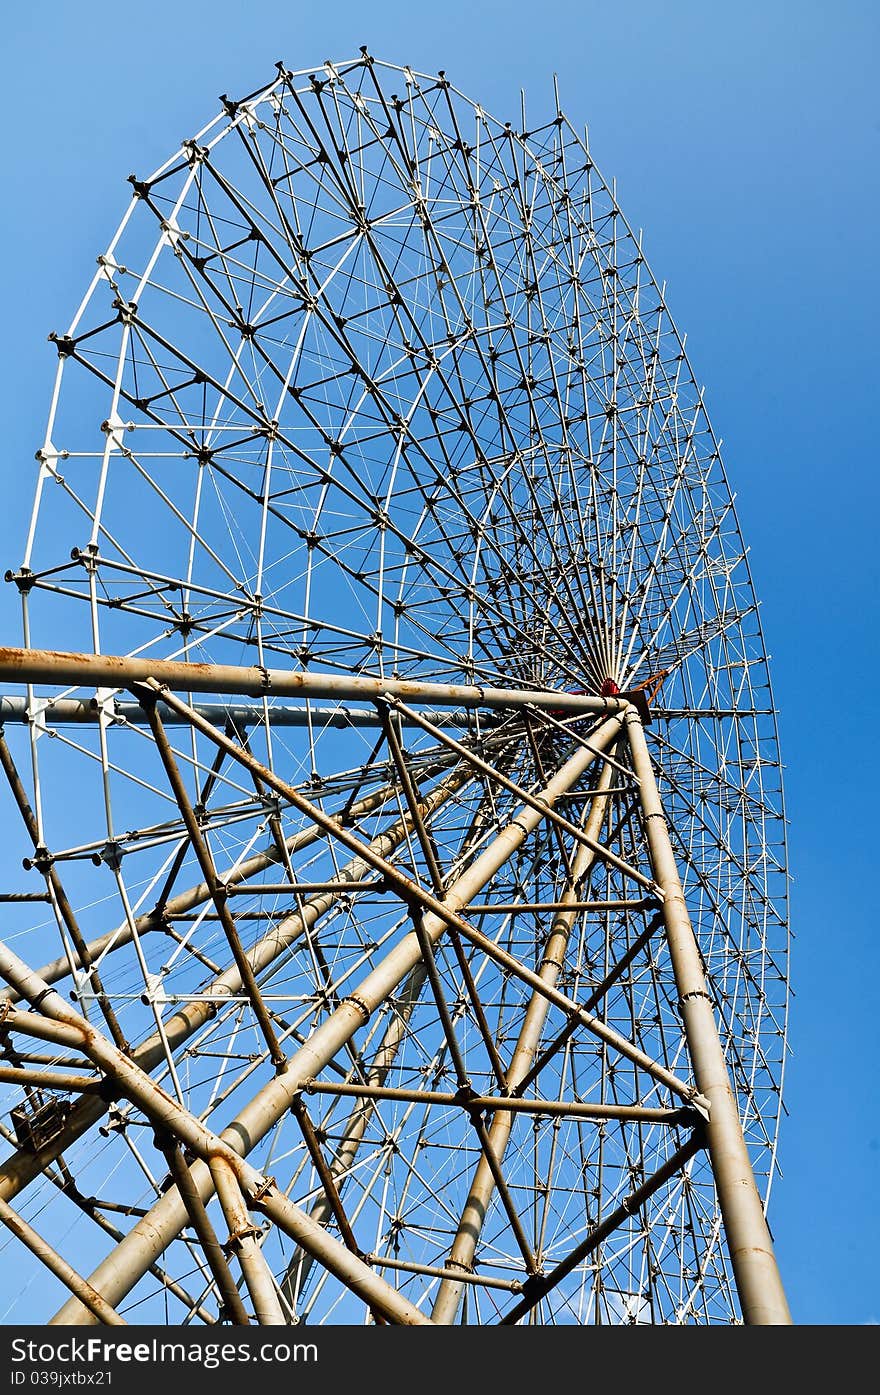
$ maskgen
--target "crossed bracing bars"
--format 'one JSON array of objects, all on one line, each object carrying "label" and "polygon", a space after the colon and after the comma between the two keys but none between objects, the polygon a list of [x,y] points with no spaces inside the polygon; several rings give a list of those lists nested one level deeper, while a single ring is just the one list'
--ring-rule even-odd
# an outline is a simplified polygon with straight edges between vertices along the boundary
[{"label": "crossed bracing bars", "polygon": [[[0,652],[0,678],[22,684],[57,682],[128,689],[145,716],[204,881],[168,901],[165,912],[212,901],[233,962],[214,977],[210,992],[182,1005],[136,1048],[129,1047],[94,962],[110,938],[85,943],[51,858],[41,860],[36,823],[4,737],[0,757],[53,901],[76,951],[35,972],[7,947],[0,947],[4,1030],[72,1051],[96,1072],[86,1078],[13,1066],[0,1068],[0,1079],[79,1094],[57,1137],[41,1146],[20,1148],[0,1166],[0,1219],[72,1292],[53,1323],[122,1322],[118,1306],[186,1227],[195,1232],[225,1315],[236,1324],[250,1321],[230,1264],[234,1255],[258,1323],[286,1323],[312,1265],[321,1265],[364,1301],[379,1323],[453,1323],[465,1286],[478,1282],[512,1290],[517,1300],[501,1321],[518,1322],[705,1147],[711,1164],[742,1312],[746,1323],[788,1323],[788,1309],[744,1138],[643,728],[644,704],[625,695],[603,698],[572,694],[9,649]],[[382,1098],[464,1109],[481,1148],[446,1264],[433,1266],[362,1253],[343,1202],[342,1183]],[[687,1140],[548,1272],[539,1269],[504,1176],[504,1156],[516,1117],[521,1112],[687,1126]],[[372,702],[401,800],[401,817],[370,841],[354,830],[352,816],[379,806],[389,787],[364,795],[343,817],[328,812],[257,759],[231,722],[223,730],[177,691]],[[8,1204],[18,1191],[62,1161],[64,1150],[95,1124],[116,1097],[124,1097],[150,1120],[173,1182],[87,1279],[80,1275]],[[314,926],[340,893],[367,884],[372,873],[406,906],[412,926],[289,1055],[258,987],[257,975]],[[149,1074],[212,1016],[218,997],[246,997],[277,1072],[217,1134]],[[246,770],[256,786],[305,817],[306,827],[285,839],[279,818],[270,821],[273,845],[221,880],[165,730],[166,719],[185,724],[212,743],[217,755],[206,785],[228,758]],[[541,961],[533,970],[482,933],[464,914],[501,869],[544,822],[557,840],[567,880],[559,901],[536,907],[551,916]],[[610,989],[659,930],[665,932],[694,1083],[678,1077],[595,1014]],[[642,896],[624,903],[653,913],[645,929],[583,1002],[557,987],[572,926],[580,910],[604,904],[581,901],[579,888],[598,859],[638,884]],[[535,1100],[524,1093],[546,1063],[578,1029],[586,1029],[681,1101],[674,1107]],[[279,863],[295,888],[292,854],[325,837],[351,854],[336,881],[319,887],[245,952],[228,901],[231,885]],[[485,777],[520,801],[516,811],[454,879],[444,878],[431,833],[431,819],[468,781]],[[530,792],[474,749],[413,704],[428,702],[433,709],[499,709],[520,719],[542,787]],[[385,1084],[422,991],[432,995],[456,1078],[456,1092],[396,1089]],[[288,1111],[297,1122],[321,1186],[308,1213],[246,1157]],[[505,1068],[481,1003],[465,947],[484,955],[530,990],[513,1053]],[[434,957],[442,936],[451,944],[497,1089],[478,1095],[471,1086]],[[613,772],[625,771],[635,791],[653,872],[648,877],[599,840]],[[517,1284],[475,1275],[474,1262],[484,1217],[496,1195],[524,1260],[526,1279]],[[343,1084],[318,1077],[394,992],[398,1001],[364,1080]],[[305,1103],[310,1094],[351,1095],[355,1107],[329,1161]],[[401,741],[402,724],[417,726],[437,741],[436,783],[424,793]],[[440,1281],[430,1318],[374,1270],[376,1266],[429,1275]],[[107,1029],[100,1030],[68,1004],[51,984],[74,970],[86,977]],[[256,1213],[294,1240],[294,1256],[279,1284],[264,1257]],[[537,727],[565,731],[573,748],[555,772],[544,771]],[[596,762],[601,769],[577,824],[555,807]],[[415,838],[428,874],[423,880],[404,872],[393,857],[408,838]],[[550,1006],[560,1009],[567,1024],[548,1045],[541,1042]],[[157,927],[148,914],[116,934],[117,945]],[[228,1233],[221,1241],[206,1208],[215,1195]],[[586,714],[595,722],[587,737],[577,730]]]}]

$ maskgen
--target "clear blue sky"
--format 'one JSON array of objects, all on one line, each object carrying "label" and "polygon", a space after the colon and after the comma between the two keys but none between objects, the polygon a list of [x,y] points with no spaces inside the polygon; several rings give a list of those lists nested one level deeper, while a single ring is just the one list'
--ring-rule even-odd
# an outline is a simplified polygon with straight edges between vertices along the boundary
[{"label": "clear blue sky", "polygon": [[[0,515],[0,570],[17,565],[55,357],[45,334],[64,329],[128,198],[127,174],[146,174],[215,113],[218,93],[241,94],[267,81],[278,58],[294,69],[355,54],[362,43],[378,56],[430,72],[439,69],[495,115],[517,124],[521,86],[536,116],[549,108],[555,70],[567,114],[590,127],[592,153],[632,224],[645,228],[645,253],[682,331],[723,448],[759,595],[781,723],[791,841],[794,942],[791,1044],[781,1154],[770,1219],[796,1321],[831,1324],[880,1322],[878,1023],[878,919],[872,887],[877,857],[875,696],[877,690],[878,468],[875,433],[880,311],[877,270],[880,12],[871,0],[747,0],[719,7],[700,0],[543,2],[451,0],[425,7],[397,0],[326,5],[220,0],[192,9],[172,0],[106,5],[45,0],[37,6],[16,6],[4,16],[2,159],[4,194],[0,239],[3,292],[4,503]],[[14,596],[0,590],[0,635],[18,641]]]}]

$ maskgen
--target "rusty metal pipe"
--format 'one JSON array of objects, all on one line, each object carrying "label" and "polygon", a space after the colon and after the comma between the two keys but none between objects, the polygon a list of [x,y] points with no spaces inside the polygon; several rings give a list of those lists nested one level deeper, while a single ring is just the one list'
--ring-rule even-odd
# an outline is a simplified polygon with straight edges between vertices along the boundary
[{"label": "rusty metal pipe", "polygon": [[226,1258],[199,1192],[193,1182],[189,1167],[176,1141],[171,1136],[157,1141],[168,1163],[169,1169],[215,1281],[223,1309],[234,1325],[249,1326],[249,1318],[229,1268]]},{"label": "rusty metal pipe", "polygon": [[641,809],[655,877],[664,890],[662,912],[690,1058],[698,1088],[710,1103],[706,1138],[744,1321],[748,1324],[789,1324],[791,1319],[771,1239],[744,1138],[699,951],[685,901],[648,747],[639,714],[631,708],[624,719],[635,772],[640,782]]},{"label": "rusty metal pipe", "polygon": [[526,1098],[521,1096],[463,1095],[446,1092],[378,1086],[340,1082],[310,1081],[304,1087],[306,1093],[324,1094],[378,1100],[382,1099],[440,1105],[467,1110],[473,1109],[488,1113],[514,1112],[596,1120],[618,1119],[671,1124],[680,1124],[696,1117],[695,1112],[684,1106],[671,1108]]},{"label": "rusty metal pipe", "polygon": [[229,1227],[228,1248],[236,1253],[254,1308],[254,1313],[259,1324],[264,1326],[287,1325],[270,1269],[257,1239],[260,1229],[254,1226],[240,1189],[237,1176],[223,1156],[209,1157],[208,1163],[219,1202]]},{"label": "rusty metal pipe", "polygon": [[[93,698],[53,698],[35,717],[27,698],[13,695],[0,695],[0,724],[31,725],[37,722],[50,728],[99,724],[103,707]],[[308,726],[347,728],[374,728],[379,724],[375,708],[319,707],[310,702],[308,707],[274,703],[270,709],[270,721],[273,728],[296,728]],[[249,704],[198,703],[193,705],[201,716],[221,726],[229,720],[239,729],[263,725],[266,716],[262,703]],[[117,699],[112,701],[112,720],[120,726],[147,726],[147,714],[139,703]],[[429,709],[425,714],[434,724],[465,728],[471,720],[470,713]],[[185,719],[167,709],[161,714],[167,726],[186,725]]]},{"label": "rusty metal pipe", "polygon": [[[581,821],[586,838],[576,850],[568,886],[563,896],[563,908],[554,915],[539,971],[540,979],[551,988],[556,985],[576,913],[573,904],[577,897],[577,889],[589,873],[595,861],[594,845],[606,816],[607,802],[603,797],[613,777],[611,765],[605,761],[596,784],[596,796],[584,811]],[[453,1270],[471,1272],[478,1242],[491,1199],[495,1191],[495,1175],[487,1160],[481,1159],[474,1172],[467,1200],[450,1250],[449,1263]],[[534,1061],[550,1003],[546,998],[533,991],[506,1076],[508,1091],[513,1093]],[[432,1311],[433,1320],[443,1325],[454,1322],[463,1291],[462,1282],[455,1278],[444,1278],[439,1285]],[[488,1134],[501,1164],[511,1135],[515,1114],[507,1110],[495,1114]]]},{"label": "rusty metal pipe", "polygon": [[181,691],[244,694],[260,697],[283,696],[307,699],[315,697],[370,700],[390,694],[410,702],[425,700],[441,706],[500,709],[529,705],[573,713],[591,713],[607,717],[623,711],[626,700],[540,690],[500,688],[297,671],[120,656],[31,649],[0,646],[0,680],[16,684],[57,684],[125,688],[151,680]]},{"label": "rusty metal pipe", "polygon": [[125,1321],[100,1293],[75,1270],[15,1211],[4,1201],[0,1200],[0,1220],[86,1307],[99,1322],[108,1325],[126,1325]]}]

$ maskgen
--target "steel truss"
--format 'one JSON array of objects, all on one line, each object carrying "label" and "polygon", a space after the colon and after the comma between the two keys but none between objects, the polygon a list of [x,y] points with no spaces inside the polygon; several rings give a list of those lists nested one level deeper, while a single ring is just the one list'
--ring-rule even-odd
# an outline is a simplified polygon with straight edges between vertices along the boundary
[{"label": "steel truss", "polygon": [[664,299],[585,145],[560,112],[531,132],[501,126],[439,79],[381,65],[366,55],[315,74],[288,73],[239,102],[143,182],[59,350],[58,373],[23,564],[7,576],[21,594],[24,646],[0,650],[0,754],[19,865],[4,870],[0,1066],[11,1152],[0,1165],[0,1220],[64,1298],[52,1323],[787,1322],[788,1313],[764,1213],[774,1169],[786,1022],[784,824],[773,709],[754,594],[718,451]]}]

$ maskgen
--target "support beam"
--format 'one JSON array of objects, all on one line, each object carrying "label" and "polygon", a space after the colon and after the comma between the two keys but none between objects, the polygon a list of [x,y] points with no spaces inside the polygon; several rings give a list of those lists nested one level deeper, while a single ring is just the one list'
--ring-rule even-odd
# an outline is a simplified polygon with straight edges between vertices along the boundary
[{"label": "support beam", "polygon": [[[44,707],[41,703],[36,713],[26,697],[0,694],[0,724],[37,725],[53,728],[69,726],[97,725],[108,710],[94,698],[52,698]],[[299,705],[273,703],[269,710],[272,728],[331,727],[336,729],[377,727],[379,721],[374,707],[320,707],[311,702]],[[195,703],[194,708],[206,719],[219,726],[229,721],[239,730],[263,725],[267,717],[261,701],[246,704]],[[139,703],[111,698],[109,710],[112,721],[118,725],[139,727],[148,725],[147,713]],[[427,709],[424,714],[435,724],[465,730],[473,720],[470,712]],[[186,725],[185,720],[169,710],[163,710],[162,717],[166,726]]]},{"label": "support beam", "polygon": [[420,727],[488,777],[496,784],[513,794],[531,807],[537,809],[554,825],[565,832],[576,842],[586,847],[596,856],[650,891],[655,890],[651,879],[588,835],[583,827],[578,826],[552,808],[548,808],[541,799],[504,775],[470,749],[399,702],[388,702],[392,710],[416,722]]},{"label": "support beam", "polygon": [[249,1000],[273,1063],[278,1070],[283,1070],[286,1058],[280,1047],[275,1029],[258,987],[253,969],[241,943],[228,902],[226,891],[218,876],[212,855],[201,829],[155,703],[151,704],[144,698],[154,740],[188,833],[190,843],[198,861],[236,965],[242,988]]},{"label": "support beam", "polygon": [[[406,1035],[412,1014],[420,997],[426,978],[426,967],[421,960],[412,969],[396,1002],[396,1010],[384,1032],[381,1042],[365,1075],[368,1087],[381,1090]],[[328,1166],[334,1183],[339,1189],[345,1176],[353,1165],[362,1141],[375,1111],[377,1100],[375,1096],[366,1093],[349,1116],[343,1128],[342,1137]],[[298,1248],[288,1266],[282,1285],[284,1295],[294,1311],[314,1261],[313,1256],[306,1250]],[[316,1198],[309,1212],[310,1219],[325,1226],[334,1210],[326,1190]]]},{"label": "support beam", "polygon": [[243,1275],[254,1306],[255,1315],[259,1324],[264,1326],[287,1325],[271,1272],[257,1240],[260,1229],[254,1225],[250,1216],[235,1173],[224,1157],[216,1156],[208,1160],[218,1199],[229,1227],[228,1248],[237,1254]]},{"label": "support beam", "polygon": [[684,1106],[669,1108],[633,1105],[597,1103],[586,1101],[548,1100],[518,1096],[468,1095],[438,1091],[375,1086],[365,1083],[310,1081],[304,1087],[306,1093],[379,1100],[399,1101],[441,1106],[496,1115],[509,1112],[590,1120],[620,1120],[678,1125],[699,1118],[695,1111]]},{"label": "support beam", "polygon": [[31,806],[1,726],[0,728],[0,762],[35,852],[34,862],[41,870],[57,916],[64,925],[74,945],[79,964],[86,970],[98,1004],[115,1042],[123,1050],[128,1049],[128,1044],[105,990],[97,968],[94,964],[57,870],[50,860],[46,859],[38,820]]},{"label": "support beam", "polygon": [[[596,841],[606,817],[608,806],[605,795],[613,776],[612,766],[604,760],[596,785],[594,796],[582,813],[581,824],[585,837],[576,850],[561,909],[554,913],[538,973],[543,984],[554,988],[561,971],[571,930],[577,915],[574,906],[581,886],[594,865]],[[448,1262],[451,1269],[467,1274],[471,1272],[482,1229],[495,1188],[495,1176],[486,1159],[481,1159],[474,1172],[468,1196],[451,1248]],[[550,1004],[546,997],[533,992],[524,1016],[507,1075],[507,1091],[514,1094],[534,1061]],[[463,1282],[455,1277],[443,1279],[436,1294],[432,1314],[435,1322],[448,1325],[454,1322],[464,1290]],[[504,1158],[516,1115],[509,1109],[494,1115],[489,1131],[490,1141],[500,1162]]]},{"label": "support beam", "polygon": [[643,728],[637,712],[632,708],[626,713],[625,726],[635,771],[640,783],[641,806],[654,874],[664,893],[662,911],[688,1049],[698,1088],[710,1103],[706,1138],[744,1321],[748,1324],[788,1324],[791,1320],[768,1228],[745,1142],[699,951],[684,898],[669,833]]},{"label": "support beam", "polygon": [[0,1066],[0,1083],[18,1084],[25,1088],[40,1088],[84,1094],[98,1094],[104,1085],[102,1079],[94,1076],[90,1077],[69,1074],[59,1071],[55,1072],[4,1066]]},{"label": "support beam", "polygon": [[[342,845],[359,854],[370,867],[379,872],[407,905],[417,901],[439,924],[436,935],[451,927],[483,953],[578,1020],[594,1034],[696,1108],[704,1109],[707,1102],[689,1085],[570,998],[555,989],[463,919],[448,896],[442,900],[371,849],[347,829],[332,826],[329,816],[315,803],[199,717],[178,698],[163,689],[164,700],[179,711],[190,711],[194,727],[251,771],[318,826],[326,828]],[[507,842],[505,861],[546,817],[547,809],[570,788],[597,756],[595,750],[580,750],[573,754],[540,795],[530,797],[530,802],[505,829],[500,846]],[[623,716],[606,722],[593,737],[596,743],[618,733]],[[158,693],[158,685],[151,683],[147,688]],[[482,866],[481,857],[472,866]]]},{"label": "support beam", "polygon": [[369,702],[388,694],[412,703],[425,701],[444,707],[511,709],[527,704],[560,712],[606,717],[624,711],[626,700],[554,691],[487,687],[359,676],[214,664],[198,664],[152,658],[75,653],[0,646],[0,683],[69,685],[122,688],[152,680],[179,691],[242,694],[258,697],[357,699]]},{"label": "support beam", "polygon": [[[388,748],[400,776],[402,790],[428,870],[434,894],[443,899],[444,878],[435,843],[419,812],[420,799],[416,780],[410,770],[399,733],[399,718],[393,717],[387,703],[377,704]],[[505,1073],[469,963],[463,949],[460,937],[453,927],[448,927],[448,933],[481,1036],[499,1086],[505,1087]],[[439,985],[430,947],[423,947],[423,956],[448,1041],[453,1033],[448,1010]],[[413,923],[417,933],[421,933],[419,920],[414,914]],[[457,1048],[453,1043],[450,1048],[455,1063]]]},{"label": "support beam", "polygon": [[157,1145],[165,1156],[171,1174],[216,1284],[222,1310],[234,1325],[249,1326],[249,1318],[231,1273],[224,1253],[200,1195],[193,1182],[189,1167],[175,1139],[167,1135],[157,1137]]},{"label": "support beam", "polygon": [[[387,1268],[407,1273],[420,1274],[434,1278],[458,1278],[456,1271],[442,1267],[395,1259],[387,1255],[367,1254],[364,1260],[378,1269]],[[461,1276],[462,1281],[470,1285],[514,1293],[522,1292],[523,1282],[514,1280],[506,1280],[482,1274],[467,1274]]]},{"label": "support beam", "polygon": [[0,1199],[0,1221],[63,1283],[100,1323],[108,1325],[126,1325],[125,1321],[94,1287],[75,1270],[15,1211]]}]

